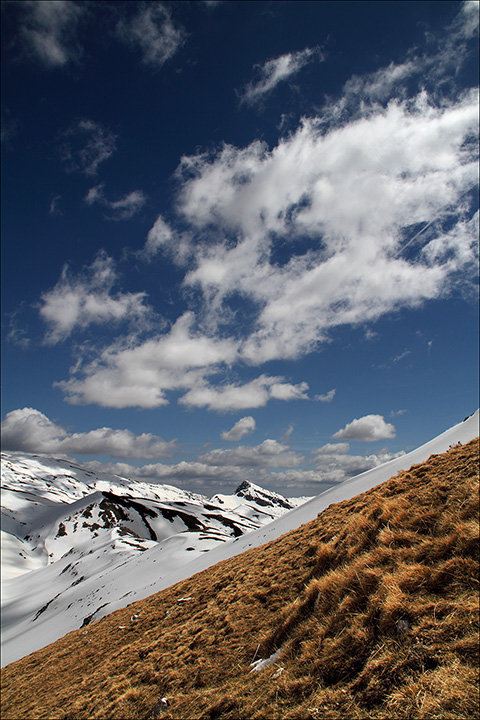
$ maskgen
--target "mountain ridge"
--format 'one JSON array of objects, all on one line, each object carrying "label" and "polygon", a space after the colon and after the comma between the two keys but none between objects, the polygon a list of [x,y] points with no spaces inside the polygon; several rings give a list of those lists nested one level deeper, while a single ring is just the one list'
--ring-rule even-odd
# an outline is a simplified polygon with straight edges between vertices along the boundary
[{"label": "mountain ridge", "polygon": [[[104,473],[94,473],[68,460],[16,453],[2,453],[2,664],[45,645],[69,631],[85,624],[87,618],[98,617],[107,612],[112,602],[125,604],[130,589],[126,577],[132,564],[137,565],[138,587],[147,586],[146,594],[156,579],[218,545],[249,532],[276,518],[300,501],[289,502],[281,496],[248,483],[242,484],[240,493],[224,497],[222,502],[170,486],[138,482]],[[137,562],[141,556],[146,557],[142,564]]]}]

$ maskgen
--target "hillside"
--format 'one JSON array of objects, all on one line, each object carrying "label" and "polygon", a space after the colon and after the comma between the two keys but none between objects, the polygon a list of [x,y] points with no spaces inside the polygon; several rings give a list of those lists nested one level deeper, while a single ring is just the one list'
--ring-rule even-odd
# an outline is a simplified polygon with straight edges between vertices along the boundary
[{"label": "hillside", "polygon": [[[318,518],[265,545],[228,559],[157,594],[111,614],[2,670],[2,715],[3,719],[156,718],[360,718],[472,718],[478,716],[478,439],[436,456],[349,500],[328,506]],[[255,661],[271,658],[271,664]]]},{"label": "hillside", "polygon": [[172,583],[164,580],[169,573],[202,558],[210,550],[272,522],[307,499],[288,499],[247,482],[242,483],[235,494],[211,499],[170,486],[135,481],[104,473],[94,473],[67,460],[30,456],[17,453],[2,453],[2,531],[2,590],[1,594],[2,666],[18,659],[53,642],[66,634],[135,600],[144,598]]}]

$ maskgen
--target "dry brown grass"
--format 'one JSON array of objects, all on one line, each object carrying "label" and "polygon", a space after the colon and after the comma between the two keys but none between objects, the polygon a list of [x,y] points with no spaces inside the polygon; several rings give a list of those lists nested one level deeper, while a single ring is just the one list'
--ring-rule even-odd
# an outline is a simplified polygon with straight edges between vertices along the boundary
[{"label": "dry brown grass", "polygon": [[[171,720],[231,718],[310,720],[472,719],[478,717],[478,439],[418,465],[354,499],[330,506],[315,520],[273,542],[226,561],[141,602],[137,602],[5,668],[2,674],[2,719],[43,718],[50,720],[165,718]],[[281,647],[282,652],[276,663],[257,673],[249,673],[253,658],[266,657]],[[191,596],[190,601],[178,603],[179,598]],[[133,623],[129,618],[135,613],[141,613]],[[158,702],[166,695],[168,707]]]}]

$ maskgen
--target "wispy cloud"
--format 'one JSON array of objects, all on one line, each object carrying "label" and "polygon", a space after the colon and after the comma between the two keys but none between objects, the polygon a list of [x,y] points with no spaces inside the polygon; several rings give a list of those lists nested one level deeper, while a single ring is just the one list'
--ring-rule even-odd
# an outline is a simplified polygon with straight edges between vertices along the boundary
[{"label": "wispy cloud", "polygon": [[110,257],[101,251],[90,266],[80,275],[72,276],[65,265],[60,278],[55,287],[42,295],[39,310],[41,318],[49,326],[45,338],[45,344],[55,344],[67,338],[74,330],[83,329],[93,324],[118,323],[131,320],[138,322],[148,317],[150,310],[145,303],[146,294],[142,292],[138,293],[113,293],[113,288],[118,278],[114,262]]},{"label": "wispy cloud", "polygon": [[285,54],[269,60],[262,65],[255,66],[257,73],[257,79],[247,84],[243,90],[239,93],[240,101],[245,104],[249,105],[253,105],[270,93],[281,83],[287,81],[295,75],[306,65],[316,59],[324,60],[324,55],[319,47],[314,48],[309,48],[299,51]]},{"label": "wispy cloud", "polygon": [[85,4],[64,0],[26,0],[19,4],[23,12],[22,24],[20,30],[20,34],[26,54],[34,58],[47,68],[63,67],[68,63],[79,59],[81,52],[76,36],[78,21],[86,11]]},{"label": "wispy cloud", "polygon": [[1,424],[2,444],[3,450],[49,453],[103,454],[118,458],[164,459],[174,456],[179,450],[177,440],[165,441],[161,437],[146,433],[136,435],[130,431],[105,427],[82,433],[70,433],[65,429],[51,421],[46,415],[33,408],[26,407],[8,412]]},{"label": "wispy cloud", "polygon": [[106,198],[104,191],[104,183],[91,187],[84,199],[88,205],[99,204],[109,211],[104,218],[116,221],[129,219],[135,215],[145,204],[147,199],[146,195],[140,190],[136,190],[132,191],[116,201],[111,201]]},{"label": "wispy cloud", "polygon": [[133,48],[140,50],[144,64],[156,69],[162,67],[164,63],[174,56],[185,41],[186,37],[185,31],[180,25],[175,25],[172,19],[170,10],[161,3],[141,3],[138,10],[131,20],[125,20],[119,23],[117,27],[118,37]]},{"label": "wispy cloud", "polygon": [[315,400],[321,402],[331,402],[333,399],[336,393],[336,388],[332,389],[327,393],[325,394],[320,394],[315,396]]},{"label": "wispy cloud", "polygon": [[5,150],[11,149],[13,140],[20,128],[20,123],[7,108],[3,108],[1,115],[1,125],[0,129],[1,139],[1,144]]},{"label": "wispy cloud", "polygon": [[341,96],[330,100],[323,113],[324,122],[336,121],[362,115],[366,112],[374,112],[377,105],[384,106],[394,97],[398,99],[405,99],[412,96],[411,85],[423,88],[432,100],[441,105],[447,96],[451,99],[458,97],[458,86],[454,78],[471,51],[471,39],[478,34],[479,18],[479,3],[475,0],[467,0],[461,4],[460,9],[452,23],[436,36],[427,31],[428,41],[426,48],[412,47],[402,62],[392,63],[387,67],[362,76],[354,75],[345,83]]},{"label": "wispy cloud", "polygon": [[400,409],[398,410],[393,410],[390,412],[390,416],[392,417],[401,416],[409,412],[408,411],[407,409]]},{"label": "wispy cloud", "polygon": [[220,434],[223,440],[231,442],[239,441],[243,437],[251,432],[253,432],[256,426],[255,419],[251,416],[246,416],[237,421],[233,427],[228,431],[224,431]]},{"label": "wispy cloud", "polygon": [[51,199],[49,207],[49,215],[54,216],[58,216],[62,214],[59,208],[59,202],[61,198],[61,195],[56,195],[51,198]]},{"label": "wispy cloud", "polygon": [[458,36],[468,39],[474,37],[478,34],[479,26],[479,17],[480,5],[479,0],[465,0],[458,15],[453,24],[453,32]]},{"label": "wispy cloud", "polygon": [[101,163],[105,162],[116,151],[116,136],[109,130],[101,124],[89,119],[82,119],[71,126],[62,134],[59,151],[61,160],[64,162],[66,170],[70,172],[80,172],[88,176],[95,176]]}]

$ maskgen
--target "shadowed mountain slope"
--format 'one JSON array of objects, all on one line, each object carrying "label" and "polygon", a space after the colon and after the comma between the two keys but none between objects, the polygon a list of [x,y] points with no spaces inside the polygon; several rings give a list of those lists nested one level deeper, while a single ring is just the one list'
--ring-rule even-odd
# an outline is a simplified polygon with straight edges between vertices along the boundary
[{"label": "shadowed mountain slope", "polygon": [[136,602],[6,667],[2,672],[2,715],[3,719],[152,718],[260,718],[311,719],[472,718],[478,716],[478,439],[436,456],[349,500],[328,506],[319,517],[274,541],[227,560],[142,601]]}]

